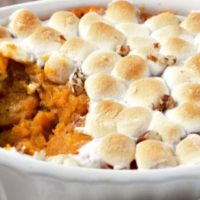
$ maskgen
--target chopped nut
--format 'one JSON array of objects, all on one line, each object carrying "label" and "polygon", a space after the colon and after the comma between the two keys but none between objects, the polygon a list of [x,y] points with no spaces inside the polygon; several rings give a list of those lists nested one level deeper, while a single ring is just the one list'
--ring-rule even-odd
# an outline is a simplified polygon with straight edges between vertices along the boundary
[{"label": "chopped nut", "polygon": [[175,64],[176,64],[177,59],[176,58],[175,56],[160,56],[158,61],[159,63],[160,64],[164,66],[165,67],[171,66]]},{"label": "chopped nut", "polygon": [[140,7],[140,8],[137,12],[137,17],[139,21],[137,22],[142,23],[143,23],[148,19],[153,16],[152,15],[152,14],[146,11],[144,6]]},{"label": "chopped nut", "polygon": [[154,48],[159,49],[160,48],[160,44],[158,43],[154,43],[153,46]]},{"label": "chopped nut", "polygon": [[159,134],[157,134],[159,133],[153,130],[148,130],[150,131],[147,131],[138,138],[136,142],[137,144],[145,140],[151,139],[156,140],[162,140]]},{"label": "chopped nut", "polygon": [[156,110],[163,112],[167,110],[167,109],[171,109],[175,107],[176,105],[176,103],[170,95],[164,95],[160,98],[160,102],[156,105],[153,105],[153,109]]},{"label": "chopped nut", "polygon": [[176,58],[175,56],[164,56],[156,55],[158,56],[153,55],[149,55],[148,54],[147,59],[153,61],[151,62],[156,62],[162,66],[166,67],[171,66],[175,64],[176,64],[177,59]]},{"label": "chopped nut", "polygon": [[153,62],[157,62],[158,60],[159,59],[155,56],[153,55],[149,55],[148,54],[147,59],[152,61]]},{"label": "chopped nut", "polygon": [[128,54],[130,51],[130,47],[127,45],[119,45],[118,47],[117,45],[116,52],[123,57],[127,55],[128,55]]},{"label": "chopped nut", "polygon": [[77,68],[73,75],[73,76],[70,81],[70,83],[72,87],[72,91],[75,95],[79,96],[78,95],[85,93],[85,89],[84,86],[86,78],[86,77],[83,73],[80,68]]}]

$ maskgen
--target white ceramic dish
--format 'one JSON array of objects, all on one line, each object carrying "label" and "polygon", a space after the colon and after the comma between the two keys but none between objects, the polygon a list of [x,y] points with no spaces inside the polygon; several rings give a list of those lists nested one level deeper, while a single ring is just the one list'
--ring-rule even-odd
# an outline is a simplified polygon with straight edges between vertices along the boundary
[{"label": "white ceramic dish", "polygon": [[[78,168],[70,168],[35,160],[27,156],[21,155],[14,152],[10,152],[0,149],[0,200],[61,200],[65,199],[70,200],[111,200],[109,199],[118,200],[129,200],[171,199],[192,200],[200,199],[200,166],[190,166],[156,170],[120,171],[116,171],[96,169]],[[24,7],[31,9],[42,18],[49,16],[54,11],[64,9],[68,9],[80,6],[91,5],[106,5],[109,0],[59,0],[48,0],[44,1],[28,3],[24,4],[1,8],[0,11],[0,22],[3,23],[7,21],[7,17],[16,9]],[[184,1],[180,0],[169,1],[165,0],[134,0],[134,4],[138,6],[145,5],[146,8],[154,12],[162,10],[174,10],[181,14],[186,13],[191,10],[195,10],[200,9],[200,4],[199,0]]]}]

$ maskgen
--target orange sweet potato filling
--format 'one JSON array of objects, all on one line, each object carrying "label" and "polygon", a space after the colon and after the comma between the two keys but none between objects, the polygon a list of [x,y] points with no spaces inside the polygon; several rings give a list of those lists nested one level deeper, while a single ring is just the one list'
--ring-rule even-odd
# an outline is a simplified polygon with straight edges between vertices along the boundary
[{"label": "orange sweet potato filling", "polygon": [[[9,145],[16,147],[17,150],[32,155],[37,151],[45,150],[47,155],[67,154],[69,153],[76,154],[81,146],[90,141],[91,137],[83,133],[77,132],[74,128],[76,125],[84,123],[84,117],[88,111],[88,98],[86,94],[76,96],[72,94],[70,86],[66,85],[57,85],[47,81],[43,72],[43,70],[33,65],[27,65],[27,66],[14,62],[10,60],[7,67],[7,76],[4,80],[0,81],[0,146],[5,147]],[[27,91],[28,84],[33,82],[38,84],[39,86],[33,94],[29,94]]]},{"label": "orange sweet potato filling", "polygon": [[101,15],[105,14],[104,13],[104,9],[102,7],[96,6],[85,6],[87,7],[77,8],[73,9],[72,11],[76,16],[80,18],[87,13],[92,11],[97,13]]}]

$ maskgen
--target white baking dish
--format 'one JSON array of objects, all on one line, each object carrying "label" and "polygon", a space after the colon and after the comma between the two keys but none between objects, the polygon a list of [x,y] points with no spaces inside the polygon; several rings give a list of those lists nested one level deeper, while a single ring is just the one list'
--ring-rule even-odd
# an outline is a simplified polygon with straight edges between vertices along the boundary
[{"label": "white baking dish", "polygon": [[[179,167],[159,170],[118,171],[95,169],[62,167],[63,166],[35,160],[27,156],[12,152],[5,151],[4,149],[0,149],[0,200],[80,200],[100,200],[102,199],[107,200],[111,199],[116,200],[129,200],[171,199],[192,200],[200,199],[200,166]],[[109,0],[59,0],[48,0],[6,7],[0,9],[0,18],[2,23],[6,22],[9,15],[16,9],[24,7],[31,9],[42,18],[48,17],[54,11],[64,9],[68,9],[80,6],[91,5],[106,5]],[[181,14],[186,13],[191,10],[196,10],[200,8],[200,4],[199,0],[192,0],[188,1],[176,0],[171,1],[165,0],[133,0],[136,5],[141,5],[154,12],[162,10],[174,10]]]}]

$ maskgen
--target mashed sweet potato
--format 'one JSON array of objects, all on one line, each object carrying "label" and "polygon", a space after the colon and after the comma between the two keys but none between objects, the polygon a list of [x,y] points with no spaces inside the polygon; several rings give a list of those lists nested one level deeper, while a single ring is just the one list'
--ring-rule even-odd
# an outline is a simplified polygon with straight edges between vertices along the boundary
[{"label": "mashed sweet potato", "polygon": [[[9,60],[7,68],[7,79],[0,81],[0,146],[4,147],[8,145],[13,146],[18,150],[28,154],[33,155],[35,151],[45,150],[48,155],[67,154],[69,153],[76,154],[78,149],[84,144],[90,141],[92,137],[74,130],[77,121],[80,122],[88,112],[88,98],[86,94],[82,94],[76,97],[71,91],[70,85],[57,85],[47,81],[44,76],[43,69],[33,65],[28,65],[26,66]],[[30,83],[34,83],[38,86],[33,93],[28,93],[28,87]]]}]

